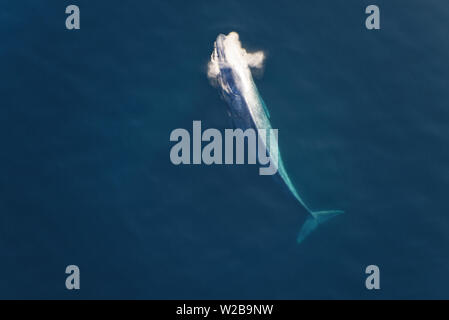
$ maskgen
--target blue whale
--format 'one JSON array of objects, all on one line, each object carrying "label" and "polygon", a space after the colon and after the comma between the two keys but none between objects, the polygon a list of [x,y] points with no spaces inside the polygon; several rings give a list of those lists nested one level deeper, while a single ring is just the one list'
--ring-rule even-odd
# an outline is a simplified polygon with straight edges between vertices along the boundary
[{"label": "blue whale", "polygon": [[[236,128],[245,130],[249,128],[271,130],[270,116],[267,108],[257,89],[252,77],[250,67],[255,68],[261,67],[264,59],[263,52],[248,53],[241,45],[237,32],[232,32],[227,35],[219,34],[215,42],[214,47],[208,67],[208,76],[220,89],[222,95],[228,106],[228,112]],[[343,211],[339,210],[313,211],[309,207],[299,195],[288,174],[284,166],[279,150],[277,142],[263,140],[271,156],[277,154],[277,171],[276,176],[278,176],[291,194],[307,211],[309,215],[300,230],[297,237],[297,242],[301,243],[317,226],[333,217],[343,213]]]}]

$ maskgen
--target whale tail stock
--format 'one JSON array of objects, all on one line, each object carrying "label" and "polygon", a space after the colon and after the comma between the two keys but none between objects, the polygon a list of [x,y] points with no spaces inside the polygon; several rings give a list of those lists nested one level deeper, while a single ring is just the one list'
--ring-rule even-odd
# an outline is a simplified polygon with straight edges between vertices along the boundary
[{"label": "whale tail stock", "polygon": [[338,215],[339,215],[345,212],[341,210],[328,210],[326,211],[310,211],[310,216],[306,220],[302,226],[297,237],[297,242],[298,244],[304,241],[305,238],[321,224]]}]

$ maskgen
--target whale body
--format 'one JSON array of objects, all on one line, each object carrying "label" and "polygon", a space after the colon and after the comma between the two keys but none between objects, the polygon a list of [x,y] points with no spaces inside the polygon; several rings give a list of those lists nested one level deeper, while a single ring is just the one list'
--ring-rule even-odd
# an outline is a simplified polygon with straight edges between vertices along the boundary
[{"label": "whale body", "polygon": [[[228,106],[228,113],[232,120],[235,127],[245,130],[249,128],[271,130],[271,125],[269,112],[253,80],[250,68],[261,68],[264,60],[264,55],[263,51],[249,53],[242,47],[237,32],[232,32],[227,35],[221,34],[217,37],[208,67],[208,76],[219,88],[224,99]],[[298,233],[297,242],[301,243],[319,224],[344,212],[340,210],[312,211],[299,195],[284,166],[279,150],[277,139],[273,140],[263,136],[259,137],[271,156],[276,158],[277,174],[283,183],[294,197],[307,211],[309,215]]]}]

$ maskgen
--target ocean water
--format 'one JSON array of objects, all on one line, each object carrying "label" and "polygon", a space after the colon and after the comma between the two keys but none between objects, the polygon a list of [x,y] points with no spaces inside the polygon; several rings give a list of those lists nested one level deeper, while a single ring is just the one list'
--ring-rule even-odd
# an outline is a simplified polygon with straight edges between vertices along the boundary
[{"label": "ocean water", "polygon": [[[281,1],[103,1],[19,1],[1,1],[0,20],[0,255],[0,298],[85,299],[105,298],[144,299],[349,299],[449,298],[449,208],[447,197],[449,182],[449,46],[448,37],[449,3],[439,0],[375,0],[381,11],[381,31],[368,31],[365,27],[365,7],[374,1],[351,0]],[[343,209],[346,213],[323,225],[299,246],[295,238],[307,214],[271,177],[258,176],[256,166],[173,166],[169,157],[171,131],[176,128],[191,128],[193,120],[201,120],[204,127],[229,128],[225,102],[207,80],[206,68],[217,34],[237,31],[245,49],[264,51],[267,56],[264,71],[254,79],[270,111],[273,128],[279,128],[279,142],[286,169],[301,195],[313,209]],[[65,288],[65,267],[72,263],[81,269],[81,290],[71,292]],[[65,6],[76,3],[81,9],[81,30],[65,30]],[[365,289],[365,267],[372,264],[379,265],[381,290]]]}]

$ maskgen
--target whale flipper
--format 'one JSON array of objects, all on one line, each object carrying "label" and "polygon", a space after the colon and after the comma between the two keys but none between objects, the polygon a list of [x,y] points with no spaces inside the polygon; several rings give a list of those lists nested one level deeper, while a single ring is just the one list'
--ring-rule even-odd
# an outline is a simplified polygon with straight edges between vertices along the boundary
[{"label": "whale flipper", "polygon": [[329,210],[325,211],[311,211],[311,216],[308,217],[301,228],[297,237],[297,244],[301,243],[307,236],[321,224],[335,216],[342,214],[345,211],[337,210]]},{"label": "whale flipper", "polygon": [[265,103],[261,98],[261,102],[264,110],[266,114],[267,118],[270,118],[270,114],[266,105]]}]

